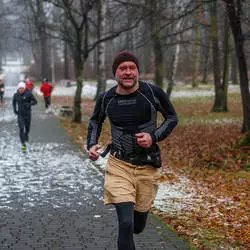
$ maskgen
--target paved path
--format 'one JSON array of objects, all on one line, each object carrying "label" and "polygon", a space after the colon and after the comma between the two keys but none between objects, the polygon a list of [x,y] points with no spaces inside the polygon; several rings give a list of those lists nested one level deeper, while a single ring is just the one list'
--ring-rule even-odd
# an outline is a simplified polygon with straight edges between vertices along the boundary
[{"label": "paved path", "polygon": [[[81,249],[98,250],[105,249],[109,250],[116,249],[117,223],[115,211],[112,206],[104,206],[102,201],[103,195],[103,174],[87,159],[85,155],[77,150],[66,133],[61,127],[59,121],[52,115],[46,115],[42,104],[33,107],[33,114],[30,138],[26,153],[22,153],[17,131],[16,118],[13,114],[9,98],[0,108],[0,249],[30,250],[41,250],[45,249],[56,250],[77,250]],[[171,249],[189,249],[185,243],[173,232],[168,229],[154,216],[150,216],[145,232],[135,236],[136,250]]]}]

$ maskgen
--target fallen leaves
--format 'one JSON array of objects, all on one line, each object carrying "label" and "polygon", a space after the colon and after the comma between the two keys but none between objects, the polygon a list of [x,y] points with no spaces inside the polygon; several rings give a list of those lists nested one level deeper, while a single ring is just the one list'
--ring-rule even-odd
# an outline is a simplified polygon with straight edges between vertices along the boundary
[{"label": "fallen leaves", "polygon": [[[249,190],[250,182],[250,173],[245,170],[250,161],[250,148],[246,147],[238,148],[233,145],[242,137],[241,131],[241,123],[218,123],[218,122],[206,124],[200,121],[208,118],[212,120],[215,115],[217,120],[223,120],[224,118],[236,120],[241,118],[240,99],[235,97],[231,102],[230,107],[231,111],[226,114],[216,114],[210,113],[211,104],[211,100],[202,103],[193,101],[176,103],[176,108],[180,117],[180,121],[186,121],[180,123],[175,130],[167,139],[160,143],[162,152],[163,168],[163,175],[159,182],[167,182],[173,185],[180,184],[180,178],[184,177],[188,179],[191,184],[185,188],[186,193],[191,195],[186,198],[175,200],[174,202],[182,204],[181,209],[170,215],[153,208],[152,212],[157,214],[180,233],[188,238],[191,243],[202,249],[250,249],[250,194]],[[62,121],[63,126],[67,129],[74,141],[83,147],[86,143],[88,121],[86,121],[81,124],[73,124],[69,121]],[[104,123],[103,130],[100,140],[102,145],[106,145],[110,140],[110,128],[108,123]],[[87,100],[82,103],[83,112],[89,116],[92,112],[94,107],[94,102]]]}]

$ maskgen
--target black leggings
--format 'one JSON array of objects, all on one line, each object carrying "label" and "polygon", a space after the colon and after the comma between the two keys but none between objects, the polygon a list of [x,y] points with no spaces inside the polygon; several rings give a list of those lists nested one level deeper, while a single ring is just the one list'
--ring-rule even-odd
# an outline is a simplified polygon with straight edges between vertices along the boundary
[{"label": "black leggings", "polygon": [[44,97],[45,105],[46,110],[50,105],[51,103],[51,98],[49,95],[48,97]]},{"label": "black leggings", "polygon": [[142,232],[144,230],[146,223],[148,215],[148,211],[146,212],[139,212],[134,210],[134,203],[132,202],[124,202],[120,203],[114,204],[115,205],[118,218],[119,227],[118,244],[118,250],[135,250],[135,246],[133,237],[133,233],[138,234]]},{"label": "black leggings", "polygon": [[27,138],[30,131],[31,118],[31,114],[28,114],[24,116],[18,115],[18,119],[19,133],[20,140],[23,145],[25,142],[26,137]]},{"label": "black leggings", "polygon": [[3,100],[4,92],[0,92],[0,101],[3,102]]}]

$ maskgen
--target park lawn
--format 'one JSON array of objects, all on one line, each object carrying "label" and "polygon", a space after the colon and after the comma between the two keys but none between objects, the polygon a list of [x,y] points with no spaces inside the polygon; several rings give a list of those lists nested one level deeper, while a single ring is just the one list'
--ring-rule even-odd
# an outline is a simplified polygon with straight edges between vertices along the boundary
[{"label": "park lawn", "polygon": [[[213,97],[201,97],[174,99],[173,103],[176,109],[180,121],[173,133],[165,140],[159,143],[162,151],[164,176],[161,180],[174,184],[183,176],[193,184],[186,193],[195,191],[195,197],[191,197],[195,204],[184,206],[183,210],[171,216],[153,207],[152,212],[159,215],[165,221],[176,229],[180,234],[184,236],[195,246],[200,249],[250,249],[250,232],[249,228],[250,222],[250,201],[249,197],[250,175],[250,147],[237,148],[235,145],[242,136],[241,132],[242,118],[241,98],[239,94],[229,94],[229,113],[210,113],[213,103]],[[82,110],[84,117],[82,124],[77,124],[65,119],[60,120],[71,136],[72,140],[82,148],[86,142],[88,119],[92,112],[95,104],[92,100],[82,99]],[[105,122],[99,142],[104,146],[110,142],[110,130],[108,122]],[[54,97],[53,103],[60,105],[65,104],[62,98]],[[71,98],[66,98],[69,105]]]}]

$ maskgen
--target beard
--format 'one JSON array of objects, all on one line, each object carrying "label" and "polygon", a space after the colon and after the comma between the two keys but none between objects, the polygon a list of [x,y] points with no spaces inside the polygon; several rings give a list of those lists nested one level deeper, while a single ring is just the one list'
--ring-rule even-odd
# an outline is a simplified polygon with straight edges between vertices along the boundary
[{"label": "beard", "polygon": [[128,90],[133,89],[136,85],[138,81],[139,77],[137,75],[136,80],[135,78],[132,84],[133,85],[125,85],[122,79],[120,79],[117,75],[116,77],[116,81],[118,82],[118,86],[119,85],[124,89]]}]

